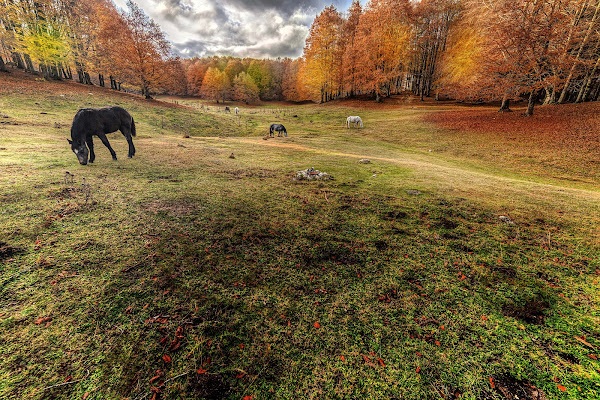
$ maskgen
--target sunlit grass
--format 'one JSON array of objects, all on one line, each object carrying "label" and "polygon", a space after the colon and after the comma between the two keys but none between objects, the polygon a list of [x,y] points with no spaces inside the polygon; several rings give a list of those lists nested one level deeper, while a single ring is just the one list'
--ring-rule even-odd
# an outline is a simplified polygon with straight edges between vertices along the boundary
[{"label": "sunlit grass", "polygon": [[[159,388],[164,398],[272,398],[375,399],[502,398],[502,390],[526,390],[526,383],[543,390],[547,399],[595,399],[600,397],[598,351],[600,344],[598,293],[598,192],[577,186],[551,186],[531,172],[521,173],[440,148],[437,138],[442,132],[420,120],[423,108],[356,109],[338,105],[314,105],[243,108],[239,119],[218,109],[198,110],[193,100],[186,100],[187,109],[102,94],[89,95],[73,93],[65,103],[56,97],[1,96],[0,109],[18,124],[0,127],[0,240],[20,251],[0,259],[0,398],[8,398],[116,398],[151,398],[151,387]],[[131,161],[125,157],[126,142],[119,134],[109,135],[120,161],[114,162],[99,142],[95,164],[80,167],[65,141],[72,116],[81,105],[119,104],[130,110],[138,125],[137,154]],[[294,182],[294,172],[310,167],[331,173],[333,182]],[[291,134],[288,138],[262,139],[271,122],[282,122]],[[365,121],[365,130],[344,129],[345,116],[360,113]],[[500,215],[510,217],[514,224],[501,222]],[[65,170],[74,175],[73,182],[65,179]],[[358,164],[361,158],[371,158],[371,164]]]}]

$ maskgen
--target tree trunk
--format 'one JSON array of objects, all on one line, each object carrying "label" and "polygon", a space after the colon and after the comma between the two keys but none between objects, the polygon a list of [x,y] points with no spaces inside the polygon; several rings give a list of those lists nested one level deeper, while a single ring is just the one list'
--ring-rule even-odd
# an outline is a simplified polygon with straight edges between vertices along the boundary
[{"label": "tree trunk", "polygon": [[60,74],[58,69],[56,65],[51,65],[53,66],[49,66],[50,74],[51,78],[54,80],[61,80]]},{"label": "tree trunk", "polygon": [[24,52],[23,56],[25,60],[26,67],[26,71],[34,75],[37,75],[31,59],[29,55],[25,53]]},{"label": "tree trunk", "polygon": [[591,20],[590,20],[588,28],[584,37],[581,43],[574,62],[567,77],[565,82],[564,87],[559,98],[558,103],[562,104],[565,100],[569,85],[573,77],[575,70],[579,63],[579,60],[581,56],[585,46],[591,34],[600,10],[600,1],[598,1],[594,14]]},{"label": "tree trunk", "polygon": [[7,69],[3,59],[0,55],[0,72],[9,72],[8,69]]},{"label": "tree trunk", "polygon": [[102,87],[105,87],[105,84],[103,74],[99,74],[98,77],[99,81],[99,85]]},{"label": "tree trunk", "polygon": [[533,114],[535,103],[537,99],[537,97],[536,92],[532,91],[529,96],[528,105],[527,109],[524,115],[527,116],[532,116]]},{"label": "tree trunk", "polygon": [[12,55],[13,61],[18,69],[25,69],[25,65],[23,61],[23,59],[20,53],[14,51]]},{"label": "tree trunk", "polygon": [[84,72],[84,83],[88,85],[93,85],[93,81],[92,83],[91,78],[89,74],[90,73]]},{"label": "tree trunk", "polygon": [[501,106],[498,112],[512,112],[512,110],[510,108],[510,99],[506,93],[503,97]]}]

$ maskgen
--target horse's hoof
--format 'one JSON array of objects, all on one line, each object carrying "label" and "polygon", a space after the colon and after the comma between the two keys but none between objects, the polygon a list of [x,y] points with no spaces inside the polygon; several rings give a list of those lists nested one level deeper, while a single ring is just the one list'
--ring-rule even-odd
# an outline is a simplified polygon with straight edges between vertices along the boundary
[{"label": "horse's hoof", "polygon": [[129,157],[130,159],[134,156],[132,155],[128,155],[128,159]]}]

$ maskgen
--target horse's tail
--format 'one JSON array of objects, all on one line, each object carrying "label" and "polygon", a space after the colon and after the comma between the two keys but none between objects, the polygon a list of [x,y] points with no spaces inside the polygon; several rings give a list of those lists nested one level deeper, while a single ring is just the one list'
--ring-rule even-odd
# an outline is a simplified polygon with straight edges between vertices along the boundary
[{"label": "horse's tail", "polygon": [[136,136],[136,130],[135,123],[133,117],[131,119],[131,132],[132,136]]}]

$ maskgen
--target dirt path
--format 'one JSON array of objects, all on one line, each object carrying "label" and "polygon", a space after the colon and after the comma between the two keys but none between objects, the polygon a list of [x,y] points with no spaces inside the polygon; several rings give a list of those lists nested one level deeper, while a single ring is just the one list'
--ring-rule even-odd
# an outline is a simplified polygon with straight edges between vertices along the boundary
[{"label": "dirt path", "polygon": [[457,196],[478,197],[483,195],[494,203],[511,209],[518,208],[526,208],[535,204],[549,210],[554,210],[560,213],[569,212],[583,218],[587,218],[590,211],[600,212],[600,191],[591,190],[537,182],[530,180],[502,176],[474,170],[432,156],[409,153],[391,149],[388,154],[381,155],[347,152],[340,150],[332,150],[312,147],[295,143],[283,143],[272,140],[264,140],[260,138],[229,138],[228,141],[254,145],[314,153],[337,157],[353,158],[357,160],[366,158],[375,161],[379,161],[405,167],[412,171],[413,178],[417,183],[421,182],[431,188],[450,193]]}]

